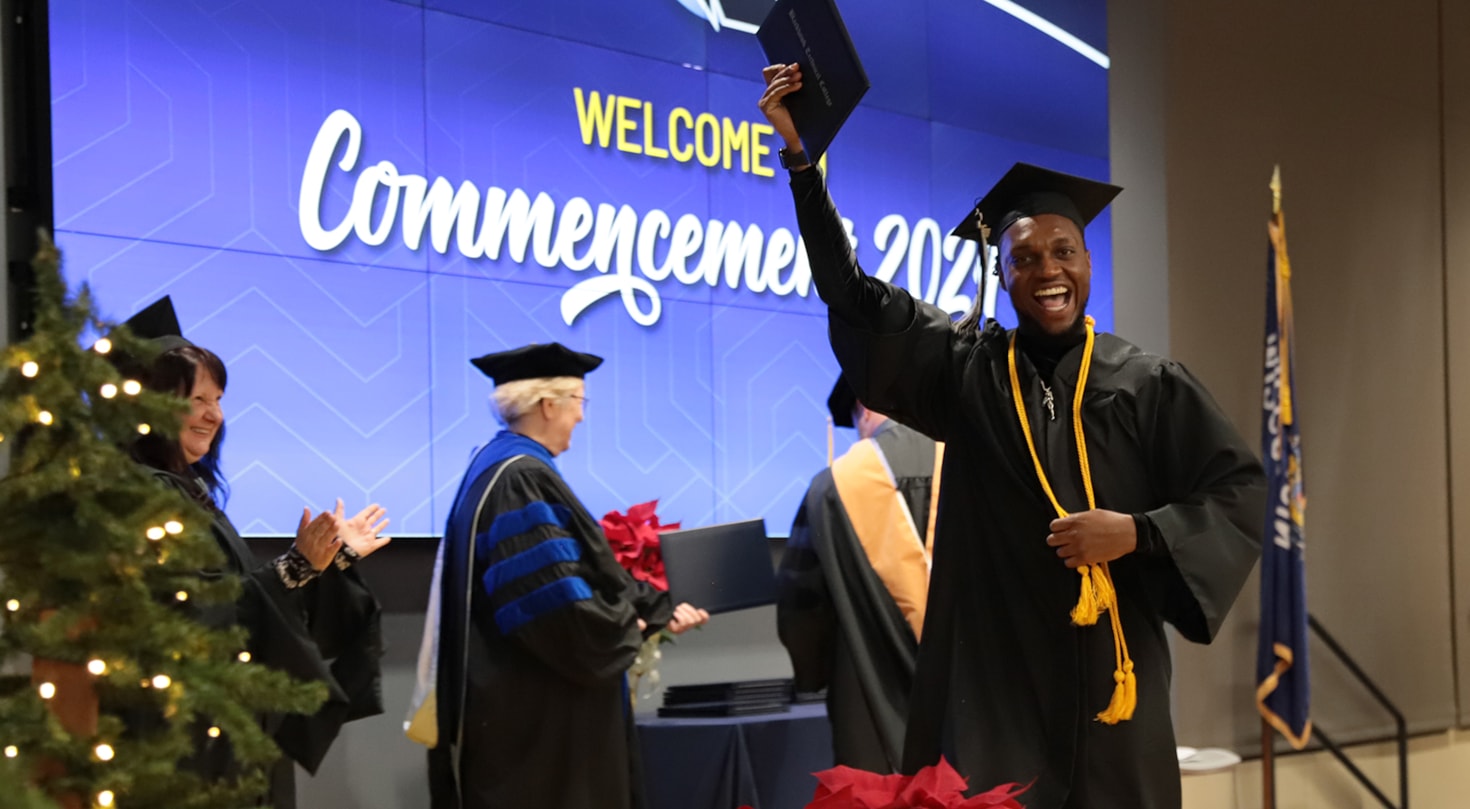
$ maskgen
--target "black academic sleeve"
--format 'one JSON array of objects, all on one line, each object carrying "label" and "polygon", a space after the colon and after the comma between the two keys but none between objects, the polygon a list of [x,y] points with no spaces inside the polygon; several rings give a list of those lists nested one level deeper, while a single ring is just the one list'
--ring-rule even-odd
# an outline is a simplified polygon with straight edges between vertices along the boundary
[{"label": "black academic sleeve", "polygon": [[[788,652],[792,663],[796,690],[803,692],[816,692],[828,686],[834,659],[838,629],[836,613],[821,561],[813,542],[810,514],[813,510],[820,515],[821,503],[812,503],[814,497],[810,488],[793,522],[777,574],[777,625],[779,639]],[[819,494],[826,488],[812,484]],[[821,475],[831,476],[825,470]]]},{"label": "black academic sleeve", "polygon": [[597,562],[606,549],[605,541],[575,499],[565,496],[565,486],[549,485],[552,475],[529,461],[510,468],[492,496],[495,507],[477,527],[477,555],[489,564],[481,578],[488,610],[479,625],[493,626],[568,681],[589,685],[621,675],[633,662],[642,643],[637,605],[626,596],[627,581]]},{"label": "black academic sleeve", "polygon": [[793,173],[791,181],[801,233],[819,295],[829,308],[829,334],[833,349],[859,400],[866,406],[891,417],[937,440],[946,441],[951,411],[955,408],[958,370],[955,358],[967,352],[953,329],[949,316],[934,306],[913,299],[908,292],[867,275],[859,267],[841,219],[818,170]]},{"label": "black academic sleeve", "polygon": [[1151,568],[1164,570],[1163,615],[1189,640],[1203,644],[1212,641],[1260,554],[1260,533],[1266,505],[1265,480],[1261,465],[1207,391],[1181,365],[1164,360],[1158,368],[1158,384],[1147,387],[1156,394],[1142,409],[1152,426],[1142,434],[1154,484],[1166,505],[1146,512],[1167,548],[1167,559],[1146,559]]}]

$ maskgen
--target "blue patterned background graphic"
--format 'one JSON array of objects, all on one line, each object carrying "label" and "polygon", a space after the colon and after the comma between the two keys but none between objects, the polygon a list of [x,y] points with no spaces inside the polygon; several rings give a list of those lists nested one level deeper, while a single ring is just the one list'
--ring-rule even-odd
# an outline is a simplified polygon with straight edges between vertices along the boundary
[{"label": "blue patterned background graphic", "polygon": [[[661,120],[674,108],[757,124],[762,56],[751,34],[716,28],[674,0],[51,0],[56,230],[70,280],[90,282],[109,316],[119,320],[163,294],[172,295],[189,338],[220,353],[230,369],[224,463],[233,487],[230,515],[247,534],[288,534],[302,506],[385,504],[397,535],[438,534],[470,452],[498,429],[487,406],[491,384],[466,362],[470,357],[531,342],[556,341],[609,358],[588,380],[589,413],[559,465],[593,514],[657,498],[662,519],[692,525],[763,516],[772,535],[785,534],[808,481],[826,462],[825,399],[837,372],[817,296],[660,281],[661,315],[652,325],[637,324],[616,296],[594,303],[568,326],[560,309],[566,291],[595,272],[543,266],[502,253],[493,259],[406,245],[397,229],[379,246],[353,236],[322,252],[304,239],[299,217],[304,168],[318,130],[335,110],[349,111],[363,130],[358,169],[387,160],[402,174],[548,196],[559,210],[571,200],[758,228],[766,236],[796,227],[783,171],[770,178],[585,144],[579,128],[573,89],[638,98]],[[941,237],[1013,161],[1024,160],[1098,178],[1107,178],[1107,71],[983,0],[927,0],[905,3],[846,0],[840,6],[874,86],[829,151],[829,185],[857,237],[859,261],[873,273],[885,255],[873,241],[880,221],[895,215],[916,234],[929,216]],[[1102,3],[1040,0],[1027,5],[1100,50],[1105,43]],[[1094,260],[1092,311],[1108,329],[1112,307],[1110,226],[1106,214],[1087,233]],[[322,222],[342,221],[353,198],[354,172],[333,171],[321,202]],[[932,241],[922,262],[898,268],[894,282],[926,292],[937,278]],[[838,453],[855,437],[839,430]],[[997,316],[1013,318],[1002,296]]]}]

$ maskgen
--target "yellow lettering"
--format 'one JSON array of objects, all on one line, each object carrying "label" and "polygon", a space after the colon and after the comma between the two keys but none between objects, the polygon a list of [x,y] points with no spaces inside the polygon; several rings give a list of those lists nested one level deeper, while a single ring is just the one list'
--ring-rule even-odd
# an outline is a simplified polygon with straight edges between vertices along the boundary
[{"label": "yellow lettering", "polygon": [[756,123],[751,125],[751,170],[753,174],[763,177],[775,177],[774,168],[763,164],[761,159],[771,154],[770,146],[765,142],[764,137],[774,134],[774,128],[768,124]]},{"label": "yellow lettering", "polygon": [[644,104],[644,142],[643,147],[644,153],[651,157],[665,159],[669,157],[669,151],[654,144],[654,115],[653,104]]},{"label": "yellow lettering", "polygon": [[688,145],[681,147],[679,139],[679,126],[682,122],[684,131],[688,131],[694,129],[694,118],[688,109],[680,107],[674,109],[671,113],[669,121],[669,148],[675,160],[682,163],[686,163],[690,161],[694,151],[694,147]]},{"label": "yellow lettering", "polygon": [[[720,161],[719,137],[720,133],[720,122],[713,114],[706,112],[699,115],[695,121],[695,152],[700,163],[707,167],[715,167]],[[706,136],[706,128],[710,134]]]},{"label": "yellow lettering", "polygon": [[618,150],[635,154],[640,154],[641,150],[638,144],[630,141],[627,136],[630,131],[636,128],[638,122],[628,115],[628,109],[644,104],[636,99],[620,96],[617,100],[617,146]]},{"label": "yellow lettering", "polygon": [[600,148],[608,148],[612,121],[612,108],[617,99],[615,95],[608,95],[606,105],[600,105],[600,92],[592,91],[589,98],[585,99],[582,88],[578,87],[573,90],[584,145],[591,145],[595,131]]},{"label": "yellow lettering", "polygon": [[748,122],[742,121],[737,128],[733,126],[732,120],[726,117],[723,121],[722,151],[723,155],[723,167],[727,170],[732,169],[732,152],[738,150],[741,155],[741,170],[750,173],[751,154],[749,149],[750,127]]}]

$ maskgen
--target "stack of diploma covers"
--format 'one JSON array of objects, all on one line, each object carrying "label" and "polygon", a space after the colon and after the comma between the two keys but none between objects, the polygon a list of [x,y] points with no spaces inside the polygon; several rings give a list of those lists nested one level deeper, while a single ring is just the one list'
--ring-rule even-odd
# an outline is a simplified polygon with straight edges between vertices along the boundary
[{"label": "stack of diploma covers", "polygon": [[792,682],[789,678],[771,679],[694,685],[672,686],[665,691],[663,705],[658,711],[659,717],[724,717],[787,712],[790,708],[792,697]]}]

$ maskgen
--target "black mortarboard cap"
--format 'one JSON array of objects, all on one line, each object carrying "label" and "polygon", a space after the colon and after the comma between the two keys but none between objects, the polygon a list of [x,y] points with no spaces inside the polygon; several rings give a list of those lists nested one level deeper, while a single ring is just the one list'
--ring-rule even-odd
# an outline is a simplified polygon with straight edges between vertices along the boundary
[{"label": "black mortarboard cap", "polygon": [[182,336],[180,325],[170,297],[165,295],[128,319],[124,323],[136,337],[152,341],[161,352],[182,346],[193,345]]},{"label": "black mortarboard cap", "polygon": [[582,378],[602,364],[603,358],[595,355],[574,351],[558,343],[553,342],[544,344],[533,344],[506,351],[491,353],[471,360],[472,364],[498,385],[517,380],[553,377],[573,377]]},{"label": "black mortarboard cap", "polygon": [[827,401],[827,405],[834,425],[838,427],[854,428],[853,413],[858,402],[854,390],[844,376],[840,374]]},{"label": "black mortarboard cap", "polygon": [[[123,323],[134,336],[150,343],[158,353],[193,344],[182,336],[178,319],[169,296],[164,296],[139,311]],[[143,358],[116,348],[109,355],[109,360],[123,375],[132,377],[148,374],[148,368]]]},{"label": "black mortarboard cap", "polygon": [[976,204],[951,234],[976,241],[982,241],[981,220],[989,231],[989,244],[998,246],[1003,232],[1019,219],[1044,214],[1055,214],[1071,219],[1082,231],[1122,191],[1121,187],[1024,163],[1016,163]]}]

